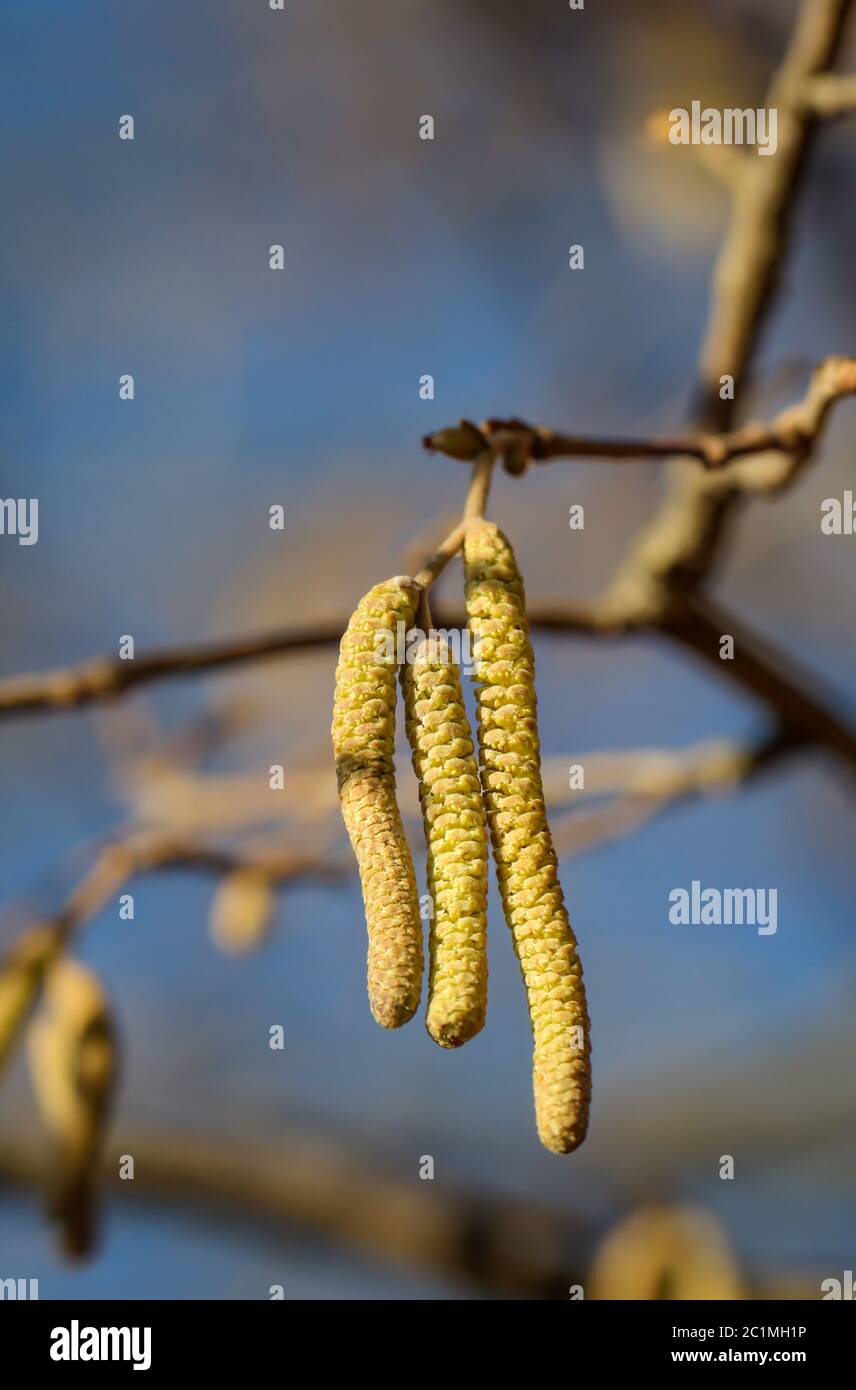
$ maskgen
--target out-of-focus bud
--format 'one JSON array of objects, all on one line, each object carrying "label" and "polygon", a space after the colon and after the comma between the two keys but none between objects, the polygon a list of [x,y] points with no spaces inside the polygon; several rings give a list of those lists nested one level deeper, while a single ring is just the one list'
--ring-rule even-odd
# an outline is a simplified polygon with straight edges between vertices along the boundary
[{"label": "out-of-focus bud", "polygon": [[464,461],[475,461],[488,447],[488,443],[481,431],[471,421],[461,420],[458,426],[444,429],[423,438],[423,446],[430,451],[438,451],[451,457]]},{"label": "out-of-focus bud", "polygon": [[63,1250],[76,1258],[90,1252],[95,1237],[96,1197],[99,1158],[117,1077],[117,1043],[107,1000],[100,982],[91,971],[76,961],[63,960],[50,971],[45,982],[42,1005],[28,1032],[28,1053],[34,1093],[42,1119],[54,1142],[55,1157],[51,1183],[50,1213],[60,1226]]},{"label": "out-of-focus bud", "polygon": [[668,144],[672,124],[669,113],[666,109],[659,109],[651,112],[646,118],[643,127],[643,135],[645,143],[650,147],[660,147]]},{"label": "out-of-focus bud", "polygon": [[720,1227],[711,1214],[693,1207],[645,1206],[636,1209],[609,1231],[596,1252],[588,1281],[587,1296],[597,1300],[735,1300],[746,1296],[737,1262]]},{"label": "out-of-focus bud", "polygon": [[259,869],[247,866],[229,874],[224,878],[213,900],[209,921],[209,933],[214,942],[222,951],[238,954],[252,951],[262,943],[268,934],[274,911],[274,894],[269,876]]},{"label": "out-of-focus bud", "polygon": [[522,476],[526,471],[531,460],[528,452],[523,442],[512,446],[505,451],[503,458],[503,467],[509,475],[517,477]]}]

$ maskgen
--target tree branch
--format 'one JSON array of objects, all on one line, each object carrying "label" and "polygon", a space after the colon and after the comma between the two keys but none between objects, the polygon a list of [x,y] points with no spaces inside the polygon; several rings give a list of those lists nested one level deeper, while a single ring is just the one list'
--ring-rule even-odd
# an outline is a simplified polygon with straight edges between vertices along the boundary
[{"label": "tree branch", "polygon": [[[529,463],[546,463],[557,459],[600,458],[614,461],[653,460],[679,455],[685,462],[700,461],[706,470],[719,471],[735,460],[773,450],[788,455],[792,469],[807,458],[818,441],[832,404],[846,395],[856,394],[856,359],[833,357],[821,364],[813,374],[804,400],[782,412],[770,424],[754,423],[725,434],[706,433],[649,439],[615,439],[575,436],[528,424],[519,418],[487,420],[471,443],[474,450],[489,451],[495,459],[512,460],[511,471],[518,476]],[[425,437],[422,444],[428,449],[461,459],[462,444],[449,441],[458,433],[453,427]],[[737,485],[748,489],[752,474],[737,478]]]},{"label": "tree branch", "polygon": [[10,715],[47,711],[55,712],[93,703],[111,701],[134,689],[162,679],[213,671],[285,654],[294,654],[328,646],[339,640],[346,624],[337,619],[255,636],[158,650],[130,661],[100,656],[76,666],[40,673],[8,677],[0,681],[0,719]]},{"label": "tree branch", "polygon": [[800,90],[800,97],[806,109],[815,117],[829,119],[856,112],[856,75],[825,74],[805,81]]},{"label": "tree branch", "polygon": [[[163,1202],[219,1216],[226,1213],[287,1237],[300,1229],[395,1265],[430,1272],[487,1294],[567,1301],[570,1285],[583,1285],[587,1297],[612,1297],[609,1287],[589,1287],[591,1265],[602,1240],[616,1227],[576,1217],[549,1205],[430,1184],[378,1172],[377,1165],[328,1140],[301,1135],[265,1147],[235,1143],[209,1133],[190,1134],[140,1129],[123,1132],[103,1168],[115,1197],[136,1202]],[[43,1166],[38,1149],[31,1141],[4,1136],[0,1149],[0,1183],[28,1189],[38,1185]],[[755,1272],[745,1294],[753,1298],[816,1297],[820,1280],[805,1272]],[[121,1155],[134,1156],[134,1182],[119,1178]],[[654,1287],[636,1297],[662,1297]]]},{"label": "tree branch", "polygon": [[[91,704],[108,703],[136,689],[163,680],[197,675],[274,658],[287,657],[337,645],[348,624],[348,615],[332,620],[307,624],[304,628],[288,628],[258,635],[156,650],[129,661],[101,656],[70,667],[0,679],[0,720],[31,714],[59,713]],[[582,604],[532,610],[532,627],[546,631],[587,633],[624,631],[628,626],[593,606]],[[445,609],[437,614],[437,623],[444,628],[462,628],[467,624],[464,610]]]},{"label": "tree branch", "polygon": [[704,742],[682,750],[634,750],[616,754],[590,755],[581,761],[585,771],[586,794],[600,794],[605,788],[617,793],[609,803],[588,812],[572,811],[554,820],[553,837],[559,857],[575,856],[637,832],[659,815],[687,801],[729,794],[766,772],[799,745],[793,738],[775,734],[755,745],[734,741]]},{"label": "tree branch", "polygon": [[[856,728],[835,712],[835,697],[809,693],[817,688],[817,677],[798,669],[791,657],[786,664],[776,649],[735,615],[698,593],[668,612],[665,630],[719,671],[752,692],[777,714],[783,730],[792,742],[817,744],[843,757],[852,771],[856,773]],[[726,634],[734,637],[734,658],[727,660],[720,659],[721,637]]]},{"label": "tree branch", "polygon": [[721,377],[732,376],[737,397],[769,307],[787,247],[795,202],[805,163],[817,125],[816,114],[806,107],[802,95],[806,81],[817,77],[832,66],[840,46],[852,0],[803,0],[788,51],[761,104],[778,112],[777,147],[774,156],[754,159],[735,189],[731,222],[715,268],[711,312],[701,356],[698,413],[705,426],[720,431],[727,428],[734,411],[734,399],[721,399]]},{"label": "tree branch", "polygon": [[[487,1290],[537,1298],[567,1298],[568,1285],[581,1282],[595,1236],[585,1224],[545,1206],[442,1189],[444,1185],[420,1182],[414,1168],[413,1182],[391,1178],[331,1142],[302,1139],[267,1147],[231,1143],[214,1135],[125,1133],[105,1167],[120,1194],[179,1202],[217,1211],[230,1210],[270,1227],[271,1222],[303,1228],[393,1263],[404,1263]],[[0,1154],[0,1179],[31,1184],[42,1166],[32,1146],[4,1139]],[[132,1154],[136,1166],[133,1183],[118,1179],[120,1154]]]}]

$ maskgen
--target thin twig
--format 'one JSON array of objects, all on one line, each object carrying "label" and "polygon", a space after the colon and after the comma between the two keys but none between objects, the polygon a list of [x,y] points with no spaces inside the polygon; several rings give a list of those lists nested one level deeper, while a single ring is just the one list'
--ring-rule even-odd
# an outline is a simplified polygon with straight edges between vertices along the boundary
[{"label": "thin twig", "polygon": [[47,925],[54,926],[63,945],[72,934],[92,921],[108,902],[135,878],[147,873],[180,870],[199,872],[220,876],[248,868],[258,869],[274,884],[339,881],[349,877],[351,867],[292,852],[257,853],[249,849],[228,849],[172,833],[143,829],[131,829],[102,846],[94,861],[64,903]]},{"label": "thin twig", "polygon": [[427,591],[462,547],[469,523],[485,515],[493,467],[493,458],[489,454],[475,462],[461,521],[444,540],[418,573],[414,576],[417,583]]},{"label": "thin twig", "polygon": [[856,75],[823,74],[806,80],[801,87],[799,95],[807,111],[816,117],[828,119],[856,112]]},{"label": "thin twig", "polygon": [[[490,419],[482,427],[484,442],[496,460],[513,456],[516,462],[514,471],[519,474],[522,463],[546,463],[559,459],[597,458],[615,461],[655,460],[679,455],[685,462],[698,461],[709,471],[723,470],[733,461],[773,450],[803,461],[818,440],[832,404],[842,397],[856,393],[856,359],[830,358],[815,370],[804,400],[784,411],[770,423],[752,423],[728,434],[703,434],[647,439],[615,439],[574,436],[529,424],[519,419]],[[442,439],[450,432],[444,430],[426,437],[426,446],[445,453]],[[748,474],[737,478],[737,485],[742,486]]]},{"label": "thin twig", "polygon": [[[658,816],[691,800],[728,794],[778,765],[781,759],[801,745],[789,736],[775,734],[754,745],[735,741],[699,744],[685,750],[653,753],[645,750],[603,756],[609,760],[611,788],[619,793],[606,804],[591,811],[571,811],[554,820],[553,837],[560,857],[579,855],[639,831]],[[580,760],[585,770],[587,791],[592,773],[597,793],[597,756]]]},{"label": "thin twig", "polygon": [[339,641],[347,624],[338,620],[312,623],[303,628],[291,628],[258,635],[158,650],[132,660],[100,656],[73,667],[56,669],[49,672],[8,677],[0,681],[0,718],[16,713],[68,709],[92,703],[110,701],[131,690],[165,678],[213,671],[286,654],[294,654],[328,646]]},{"label": "thin twig", "polygon": [[468,522],[485,517],[493,472],[494,462],[492,455],[479,458],[475,463],[469,491],[464,511],[464,517]]}]

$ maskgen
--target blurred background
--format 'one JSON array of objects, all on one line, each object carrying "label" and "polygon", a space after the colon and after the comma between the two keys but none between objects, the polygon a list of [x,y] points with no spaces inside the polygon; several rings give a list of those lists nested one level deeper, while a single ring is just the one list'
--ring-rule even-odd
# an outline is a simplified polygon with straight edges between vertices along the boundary
[{"label": "blurred background", "polygon": [[[686,150],[653,147],[643,134],[650,111],[684,104],[757,106],[797,12],[791,0],[601,0],[574,14],[559,0],[288,0],[281,14],[261,0],[56,4],[4,0],[0,68],[4,120],[0,496],[40,498],[38,545],[0,544],[0,676],[77,662],[133,635],[139,650],[347,615],[363,591],[432,547],[462,505],[464,465],[420,451],[420,436],[459,418],[512,414],[582,434],[643,434],[683,428],[728,197]],[[100,1251],[81,1267],[58,1258],[31,1184],[0,1186],[0,1277],[39,1278],[41,1298],[265,1298],[275,1284],[290,1298],[469,1298],[558,1293],[609,1262],[616,1241],[686,1247],[714,1290],[814,1295],[856,1257],[853,795],[839,767],[810,752],[728,799],[691,802],[630,836],[563,863],[562,873],[583,955],[593,1027],[595,1091],[591,1133],[580,1153],[560,1160],[538,1147],[531,1106],[531,1042],[519,970],[493,893],[487,1028],[459,1053],[441,1052],[420,1024],[386,1035],[370,1019],[364,987],[365,934],[357,881],[284,888],[269,939],[249,956],[218,952],[208,936],[212,878],[176,872],[136,880],[133,923],[109,904],[76,943],[108,988],[123,1040],[123,1073],[113,1144],[137,1157],[137,1178],[108,1195]],[[118,707],[23,720],[0,727],[0,944],[63,901],[101,839],[143,806],[169,818],[186,783],[222,809],[264,799],[270,764],[286,766],[285,810],[266,830],[284,845],[345,857],[340,825],[287,792],[317,777],[321,803],[335,782],[328,740],[335,649],[156,687]],[[743,513],[715,591],[841,693],[856,681],[853,537],[821,535],[820,502],[853,486],[852,405],[837,411],[817,463],[788,494]],[[762,730],[765,711],[665,641],[539,637],[536,648],[544,752],[559,768],[613,748],[669,748]],[[749,413],[765,418],[802,394],[810,366],[830,352],[853,353],[856,125],[843,121],[821,133],[802,198],[778,307],[762,345]],[[497,477],[491,513],[514,538],[532,602],[597,594],[662,493],[662,467],[559,462],[518,479]],[[670,925],[668,893],[691,884],[777,888],[779,931]],[[42,1144],[21,1058],[0,1091],[0,1160]],[[568,271],[569,244],[585,245],[585,272]],[[270,244],[285,246],[285,273],[268,269]],[[568,507],[585,505],[585,531],[568,530]],[[451,567],[441,593],[457,601],[461,570]],[[135,375],[135,401],[118,399],[121,374]],[[434,142],[417,138],[421,114],[435,117]],[[135,116],[134,142],[117,138],[122,114]],[[422,374],[435,376],[435,400],[419,400]],[[285,507],[284,531],[268,529],[271,505]],[[735,1180],[719,1179],[721,1155],[734,1155]],[[285,1028],[283,1051],[267,1046],[272,1024]],[[204,744],[193,768],[185,744]]]}]

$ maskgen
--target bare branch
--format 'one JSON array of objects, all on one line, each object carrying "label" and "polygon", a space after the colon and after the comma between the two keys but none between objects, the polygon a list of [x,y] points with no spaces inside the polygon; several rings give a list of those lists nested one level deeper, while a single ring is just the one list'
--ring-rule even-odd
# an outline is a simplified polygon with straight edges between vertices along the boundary
[{"label": "bare branch", "polygon": [[[437,1184],[408,1182],[377,1170],[379,1165],[326,1138],[290,1134],[274,1146],[238,1144],[217,1136],[139,1129],[122,1133],[104,1165],[104,1176],[121,1200],[160,1201],[219,1215],[225,1212],[269,1229],[303,1227],[345,1246],[398,1265],[407,1265],[506,1296],[566,1299],[569,1284],[586,1284],[592,1255],[609,1226],[573,1216],[553,1206],[508,1197],[496,1198],[477,1191],[439,1189]],[[37,1185],[42,1165],[36,1145],[21,1136],[4,1135],[0,1151],[0,1181],[22,1187]],[[819,1280],[806,1271],[756,1274],[746,1296],[759,1298],[816,1297]],[[136,1157],[135,1182],[121,1181],[119,1157],[130,1152]],[[634,1152],[634,1146],[620,1143],[611,1152]],[[624,1119],[635,1116],[634,1107],[623,1106]],[[662,1121],[674,1129],[674,1113]],[[634,1171],[635,1187],[646,1188]],[[653,1177],[646,1191],[657,1190]]]},{"label": "bare branch", "polygon": [[[856,359],[830,358],[815,371],[804,399],[766,424],[749,424],[736,431],[719,435],[710,433],[649,439],[612,439],[575,436],[529,425],[518,418],[486,420],[481,429],[481,444],[497,459],[514,459],[512,470],[517,476],[528,463],[546,463],[557,459],[598,458],[616,461],[655,460],[678,455],[686,462],[695,460],[711,471],[724,469],[731,461],[774,450],[788,456],[793,468],[806,459],[819,438],[831,405],[841,397],[856,393]],[[442,430],[425,438],[425,447],[441,452],[450,452],[443,443],[454,430]],[[736,483],[749,491],[752,475],[744,473]]]},{"label": "bare branch", "polygon": [[701,357],[699,414],[707,428],[726,429],[733,413],[734,400],[721,397],[721,378],[730,376],[739,391],[775,289],[788,240],[797,191],[816,124],[815,115],[806,108],[801,95],[804,83],[827,71],[836,59],[852,0],[803,0],[788,51],[761,104],[778,112],[776,153],[753,161],[752,178],[741,179],[735,191],[730,225],[715,268],[711,312]]},{"label": "bare branch", "polygon": [[828,119],[856,112],[856,75],[847,75],[825,74],[805,81],[800,90],[800,97],[807,111],[813,116]]},{"label": "bare branch", "polygon": [[76,930],[88,924],[131,880],[143,874],[174,869],[221,875],[248,868],[257,869],[277,884],[300,881],[338,881],[350,876],[350,866],[290,852],[257,852],[251,846],[229,849],[172,833],[133,828],[116,837],[101,848],[93,863],[48,925],[63,945]]},{"label": "bare branch", "polygon": [[657,816],[689,800],[728,795],[774,765],[797,746],[793,739],[775,735],[755,745],[733,741],[703,742],[682,750],[641,750],[595,755],[580,759],[585,770],[586,794],[599,794],[605,789],[618,793],[607,804],[588,812],[572,811],[553,822],[553,838],[560,857],[576,856],[639,831]]},{"label": "bare branch", "polygon": [[[852,771],[856,772],[856,727],[834,711],[839,701],[827,694],[814,695],[818,682],[814,675],[799,670],[790,656],[785,661],[771,644],[748,627],[740,618],[697,593],[669,612],[665,630],[701,656],[719,671],[749,690],[777,713],[783,729],[798,741],[820,745],[844,758]],[[734,660],[721,660],[720,655],[721,638],[727,634],[734,638]]]},{"label": "bare branch", "polygon": [[164,678],[212,671],[285,654],[294,654],[327,646],[339,640],[346,624],[335,620],[243,638],[158,650],[132,661],[100,656],[75,667],[57,669],[44,673],[8,677],[0,682],[0,719],[12,713],[24,713],[46,710],[58,711],[96,702],[111,701],[130,690]]},{"label": "bare branch", "polygon": [[[136,657],[133,661],[101,656],[72,667],[0,679],[0,720],[34,713],[58,713],[90,704],[109,702],[139,688],[161,680],[206,673],[278,657],[287,657],[337,645],[349,619],[345,617],[259,635],[159,650]],[[581,604],[533,610],[531,624],[546,631],[589,633],[626,631],[626,624],[592,605]],[[437,620],[444,628],[462,628],[467,624],[464,610],[448,610],[438,613]]]}]

